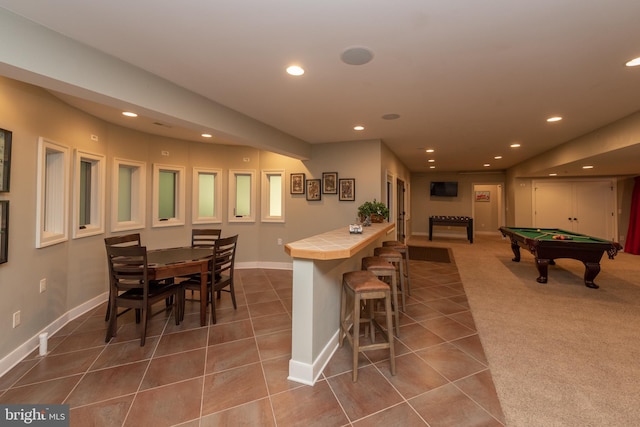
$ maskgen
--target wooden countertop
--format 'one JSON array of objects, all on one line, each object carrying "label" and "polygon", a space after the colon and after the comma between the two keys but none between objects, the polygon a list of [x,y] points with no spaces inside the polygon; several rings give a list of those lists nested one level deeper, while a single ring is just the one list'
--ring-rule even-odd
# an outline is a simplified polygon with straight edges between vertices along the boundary
[{"label": "wooden countertop", "polygon": [[386,222],[384,223],[373,223],[371,226],[363,227],[363,234],[350,234],[348,225],[338,229],[286,244],[285,249],[286,253],[295,258],[313,259],[322,260],[343,259],[351,257],[374,240],[386,234],[395,229],[395,224]]}]

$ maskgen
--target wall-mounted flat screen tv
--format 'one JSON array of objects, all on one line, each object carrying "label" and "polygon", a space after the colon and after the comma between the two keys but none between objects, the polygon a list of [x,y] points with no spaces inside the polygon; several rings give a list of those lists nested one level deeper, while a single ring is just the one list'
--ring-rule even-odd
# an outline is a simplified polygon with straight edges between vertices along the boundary
[{"label": "wall-mounted flat screen tv", "polygon": [[430,195],[438,197],[457,197],[458,191],[458,182],[453,181],[443,182],[433,182],[433,180],[430,184]]}]

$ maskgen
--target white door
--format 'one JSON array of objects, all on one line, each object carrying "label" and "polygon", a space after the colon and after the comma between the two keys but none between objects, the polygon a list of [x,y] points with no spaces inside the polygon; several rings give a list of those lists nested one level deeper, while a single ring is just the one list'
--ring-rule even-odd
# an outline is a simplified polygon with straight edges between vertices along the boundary
[{"label": "white door", "polygon": [[615,203],[613,182],[608,180],[592,181],[542,182],[534,182],[534,227],[547,228],[557,228],[615,241]]},{"label": "white door", "polygon": [[591,182],[576,182],[574,186],[574,191],[576,202],[573,219],[574,225],[574,231],[591,236],[611,240],[615,240],[615,204],[612,182],[608,181],[595,181]]},{"label": "white door", "polygon": [[554,182],[534,182],[534,221],[533,226],[537,228],[558,228],[570,231],[578,231],[573,229],[573,188],[572,183]]}]

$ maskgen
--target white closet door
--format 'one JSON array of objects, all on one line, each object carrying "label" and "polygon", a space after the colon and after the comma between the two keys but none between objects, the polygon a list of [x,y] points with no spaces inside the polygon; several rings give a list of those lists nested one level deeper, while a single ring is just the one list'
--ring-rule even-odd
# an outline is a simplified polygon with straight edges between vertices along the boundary
[{"label": "white closet door", "polygon": [[538,181],[534,183],[534,198],[533,202],[534,212],[534,227],[545,228],[558,228],[610,240],[615,240],[615,209],[614,184],[612,180],[595,180],[593,181],[568,181],[564,182],[554,181]]},{"label": "white closet door", "polygon": [[558,228],[570,231],[574,231],[572,218],[574,201],[573,198],[573,187],[572,183],[566,182],[535,182],[534,197],[534,222],[533,226],[539,228]]},{"label": "white closet door", "polygon": [[592,182],[576,182],[574,185],[574,193],[576,202],[574,212],[574,231],[591,236],[611,240],[615,240],[615,231],[614,227],[615,221],[615,201],[611,181],[594,181]]}]

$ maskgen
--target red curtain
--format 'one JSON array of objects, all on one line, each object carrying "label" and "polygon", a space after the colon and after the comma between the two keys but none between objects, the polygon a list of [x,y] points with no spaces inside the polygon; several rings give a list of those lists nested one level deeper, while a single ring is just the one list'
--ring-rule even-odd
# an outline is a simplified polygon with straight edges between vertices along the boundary
[{"label": "red curtain", "polygon": [[630,212],[629,228],[624,249],[625,253],[640,254],[640,176],[635,177],[635,181]]}]

